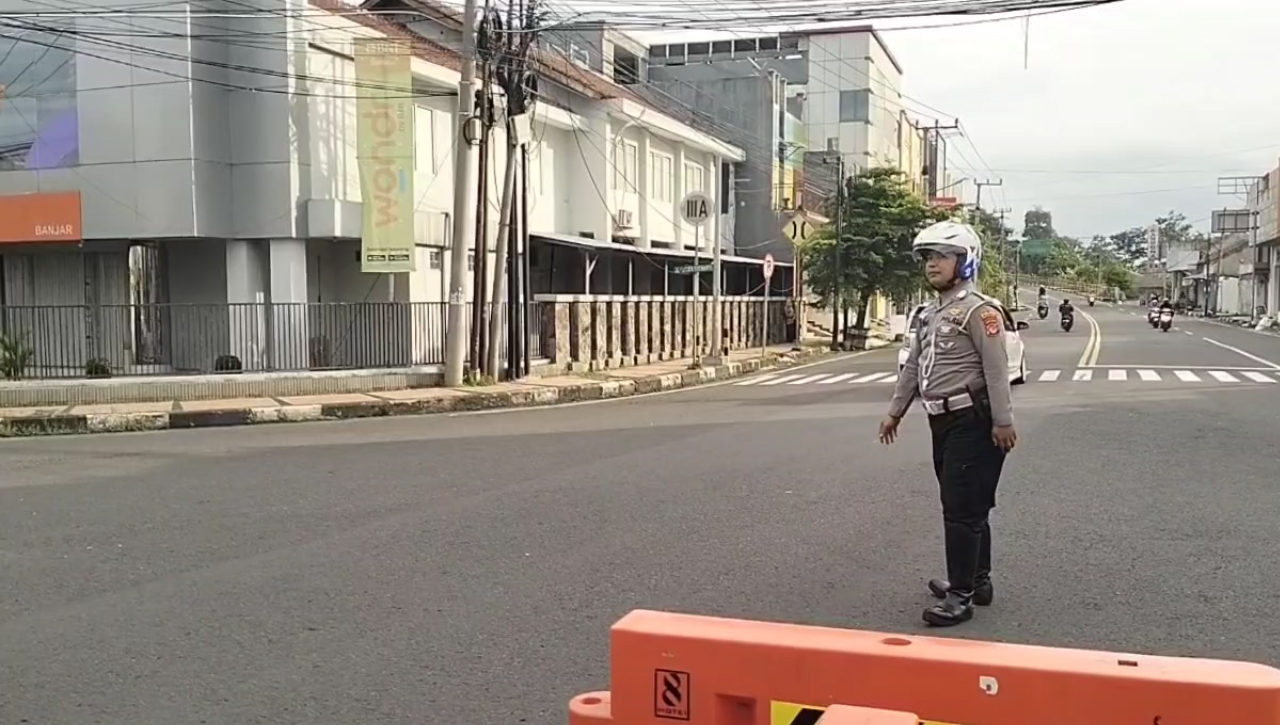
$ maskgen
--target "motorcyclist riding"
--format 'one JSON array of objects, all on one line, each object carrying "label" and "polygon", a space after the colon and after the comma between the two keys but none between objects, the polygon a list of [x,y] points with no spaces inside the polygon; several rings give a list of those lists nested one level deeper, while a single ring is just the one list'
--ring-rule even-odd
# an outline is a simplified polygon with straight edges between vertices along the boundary
[{"label": "motorcyclist riding", "polygon": [[1173,305],[1170,299],[1166,298],[1159,303],[1159,308],[1162,312],[1166,310],[1173,311]]},{"label": "motorcyclist riding", "polygon": [[1074,317],[1074,306],[1070,303],[1069,299],[1064,299],[1058,309],[1061,316],[1067,316]]}]

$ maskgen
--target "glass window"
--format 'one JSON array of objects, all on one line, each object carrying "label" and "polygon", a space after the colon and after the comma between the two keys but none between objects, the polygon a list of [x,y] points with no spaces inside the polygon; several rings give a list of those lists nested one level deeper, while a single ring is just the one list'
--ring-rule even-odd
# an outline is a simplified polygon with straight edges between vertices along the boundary
[{"label": "glass window", "polygon": [[673,201],[673,176],[672,172],[673,162],[672,157],[656,152],[650,152],[650,195],[654,201],[669,202]]},{"label": "glass window", "polygon": [[46,169],[79,165],[79,134],[76,94],[74,37],[57,32],[11,28],[0,40],[0,170],[23,169]]},{"label": "glass window", "polygon": [[870,122],[870,91],[866,89],[852,90],[840,91],[839,100],[839,122]]},{"label": "glass window", "polygon": [[615,189],[632,192],[637,192],[637,169],[638,147],[634,142],[624,141],[621,146],[622,154],[621,163],[616,158],[614,163],[615,177]]},{"label": "glass window", "polygon": [[691,164],[686,164],[685,169],[685,194],[697,190],[705,190],[705,170],[701,165]]}]

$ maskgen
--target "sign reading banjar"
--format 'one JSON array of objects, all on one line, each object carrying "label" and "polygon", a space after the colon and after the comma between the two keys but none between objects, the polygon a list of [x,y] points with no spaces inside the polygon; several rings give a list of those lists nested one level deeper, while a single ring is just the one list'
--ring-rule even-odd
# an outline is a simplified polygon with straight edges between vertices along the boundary
[{"label": "sign reading banjar", "polygon": [[51,193],[38,193],[4,196],[0,196],[0,244],[64,242],[79,242],[83,239],[81,196],[78,191]]},{"label": "sign reading banjar", "polygon": [[415,270],[413,163],[414,157],[411,51],[409,44],[398,39],[362,38],[355,42],[355,65],[358,124],[357,131],[357,160],[361,183],[363,216],[362,233],[362,271],[370,273],[401,273]]}]

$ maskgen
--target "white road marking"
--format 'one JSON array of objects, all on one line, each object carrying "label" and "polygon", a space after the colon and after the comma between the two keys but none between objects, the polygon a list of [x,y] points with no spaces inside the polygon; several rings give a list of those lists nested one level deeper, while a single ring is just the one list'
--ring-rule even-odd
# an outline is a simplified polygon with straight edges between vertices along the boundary
[{"label": "white road marking", "polygon": [[786,382],[804,377],[803,375],[787,375],[782,377],[771,380],[761,384],[763,386],[768,386],[777,385]]},{"label": "white road marking", "polygon": [[[1072,370],[1052,369],[1039,371],[1034,382],[1047,383],[1067,381],[1064,373],[1070,373],[1070,382],[1089,382],[1098,380],[1125,382],[1132,380],[1131,372],[1142,382],[1165,382],[1164,374],[1169,374],[1179,382],[1188,383],[1204,382],[1203,375],[1219,383],[1249,383],[1280,384],[1280,373],[1264,368],[1222,367],[1212,370],[1193,366],[1177,369],[1172,366],[1151,365],[1141,368],[1129,368],[1117,366],[1078,368]],[[901,377],[896,372],[883,372],[871,373],[765,375],[734,383],[738,385],[827,385],[839,383],[858,384],[868,383],[890,385],[897,383]],[[1105,376],[1094,376],[1095,371],[1105,371]]]},{"label": "white road marking", "polygon": [[1212,344],[1231,351],[1253,360],[1274,369],[1280,370],[1280,365],[1240,349],[1211,339],[1206,337],[1202,337],[1203,340]]},{"label": "white road marking", "polygon": [[882,372],[868,375],[849,381],[852,384],[857,384],[871,382],[888,375],[892,375],[894,373],[888,373]]},{"label": "white road marking", "polygon": [[820,381],[818,384],[823,385],[837,383],[856,376],[858,373],[844,373],[846,374],[835,375],[825,380]]},{"label": "white road marking", "polygon": [[824,373],[824,374],[813,375],[788,382],[787,385],[800,385],[819,381],[827,377],[829,374]]}]

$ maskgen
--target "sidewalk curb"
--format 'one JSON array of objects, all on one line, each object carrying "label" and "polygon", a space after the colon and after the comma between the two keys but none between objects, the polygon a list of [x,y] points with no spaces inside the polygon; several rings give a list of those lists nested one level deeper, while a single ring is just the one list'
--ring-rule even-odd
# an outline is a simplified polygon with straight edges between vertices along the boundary
[{"label": "sidewalk curb", "polygon": [[0,437],[14,437],[210,428],[279,423],[470,412],[508,408],[540,407],[568,403],[627,397],[701,385],[710,382],[735,378],[765,369],[780,369],[834,355],[826,349],[809,348],[767,358],[755,358],[708,368],[619,380],[586,380],[574,385],[537,387],[536,379],[527,380],[528,389],[490,392],[471,392],[432,399],[397,401],[383,399],[364,402],[191,411],[56,415],[0,418]]}]

